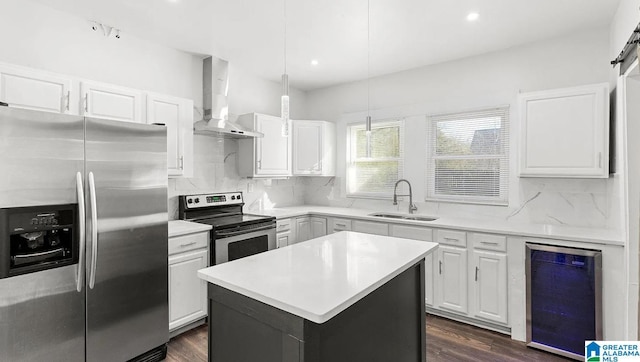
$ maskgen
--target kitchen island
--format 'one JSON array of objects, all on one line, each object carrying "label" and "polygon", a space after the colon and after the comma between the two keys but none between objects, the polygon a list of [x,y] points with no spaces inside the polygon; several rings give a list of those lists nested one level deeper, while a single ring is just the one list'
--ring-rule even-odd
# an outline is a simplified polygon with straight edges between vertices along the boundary
[{"label": "kitchen island", "polygon": [[200,270],[197,275],[208,282],[209,314],[209,360],[218,362],[233,361],[300,361],[309,362],[332,361],[426,361],[425,332],[424,257],[435,250],[437,243],[351,232],[340,232]]}]

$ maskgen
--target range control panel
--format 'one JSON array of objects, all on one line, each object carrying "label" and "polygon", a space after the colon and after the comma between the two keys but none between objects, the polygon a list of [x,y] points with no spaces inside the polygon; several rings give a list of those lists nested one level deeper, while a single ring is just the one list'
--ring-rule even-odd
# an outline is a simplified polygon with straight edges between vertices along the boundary
[{"label": "range control panel", "polygon": [[242,192],[227,192],[229,193],[206,194],[192,195],[188,195],[184,197],[184,201],[186,208],[190,209],[223,205],[230,205],[239,204],[243,203]]}]

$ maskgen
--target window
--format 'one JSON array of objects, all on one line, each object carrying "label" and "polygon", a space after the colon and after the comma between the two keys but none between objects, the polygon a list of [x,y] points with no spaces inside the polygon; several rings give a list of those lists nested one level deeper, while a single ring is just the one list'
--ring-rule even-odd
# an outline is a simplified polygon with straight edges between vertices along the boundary
[{"label": "window", "polygon": [[378,198],[390,198],[393,194],[393,188],[397,180],[403,177],[403,121],[388,121],[372,123],[371,142],[371,158],[366,158],[366,133],[364,124],[352,125],[348,127],[347,159],[347,195],[352,196]]},{"label": "window", "polygon": [[504,107],[471,112],[428,116],[427,163],[427,200],[437,200],[506,205],[508,201],[509,166],[508,155],[509,121],[508,123],[509,107]]}]

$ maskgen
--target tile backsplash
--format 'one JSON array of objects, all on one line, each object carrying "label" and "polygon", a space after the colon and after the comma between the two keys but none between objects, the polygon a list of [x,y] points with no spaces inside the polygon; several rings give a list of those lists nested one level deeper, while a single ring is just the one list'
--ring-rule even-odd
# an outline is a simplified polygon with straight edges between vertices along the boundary
[{"label": "tile backsplash", "polygon": [[304,181],[300,178],[279,179],[269,180],[247,178],[238,176],[237,160],[238,142],[234,140],[201,135],[194,135],[194,176],[190,178],[181,178],[169,179],[168,195],[169,219],[176,219],[178,212],[178,195],[187,194],[238,191],[243,191],[245,204],[244,211],[249,213],[276,207],[300,205],[304,203]]},{"label": "tile backsplash", "polygon": [[[242,191],[245,199],[244,211],[249,213],[277,207],[301,205],[305,204],[366,209],[377,211],[395,211],[406,212],[408,202],[404,199],[395,207],[390,200],[379,200],[348,198],[343,196],[341,179],[337,177],[294,177],[287,179],[252,179],[238,176],[237,167],[238,141],[199,135],[194,135],[194,177],[169,179],[169,219],[176,219],[178,211],[178,195],[185,194],[236,191]],[[533,223],[600,228],[618,228],[620,215],[618,211],[620,192],[612,179],[576,179],[520,178],[512,183],[512,192],[509,206],[473,205],[415,200],[419,213],[438,216],[451,216],[509,221],[520,223]]]}]

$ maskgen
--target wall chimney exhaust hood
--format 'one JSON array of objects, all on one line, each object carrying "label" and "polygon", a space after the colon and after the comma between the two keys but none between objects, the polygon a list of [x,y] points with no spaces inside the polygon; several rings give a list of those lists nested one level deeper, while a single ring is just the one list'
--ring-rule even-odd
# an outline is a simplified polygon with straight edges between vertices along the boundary
[{"label": "wall chimney exhaust hood", "polygon": [[229,109],[227,97],[229,80],[228,75],[228,61],[213,57],[206,57],[203,62],[203,105],[204,111],[203,120],[197,121],[194,125],[194,132],[198,134],[237,139],[240,138],[262,138],[264,135],[262,133],[247,129],[233,122],[228,120],[228,113]]}]

